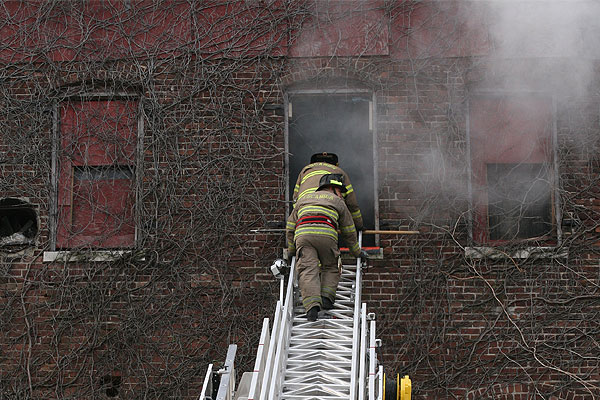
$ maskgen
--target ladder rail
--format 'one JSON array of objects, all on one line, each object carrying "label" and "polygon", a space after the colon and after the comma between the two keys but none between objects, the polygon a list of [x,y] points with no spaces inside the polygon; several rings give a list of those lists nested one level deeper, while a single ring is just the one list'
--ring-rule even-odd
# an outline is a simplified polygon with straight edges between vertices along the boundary
[{"label": "ladder rail", "polygon": [[[359,355],[356,350],[359,348],[360,332],[360,320],[361,294],[362,290],[361,289],[362,284],[361,277],[361,259],[357,257],[356,266],[356,279],[354,287],[354,304],[353,327],[353,340],[352,349],[353,347],[351,370],[350,393],[349,400],[356,400],[358,360]],[[359,247],[362,247],[362,232],[359,230]]]},{"label": "ladder rail", "polygon": [[230,344],[227,351],[226,360],[224,366],[221,370],[217,371],[217,373],[222,375],[218,391],[216,396],[216,400],[232,400],[235,389],[235,357],[237,350],[237,344]]},{"label": "ladder rail", "polygon": [[[266,396],[271,382],[272,371],[274,366],[275,353],[278,347],[279,333],[281,326],[281,318],[282,310],[281,301],[277,301],[275,314],[273,323],[268,352],[263,375],[261,389],[259,392],[260,395],[259,400],[266,400]],[[252,399],[256,399],[257,393],[255,393]]]},{"label": "ladder rail", "polygon": [[256,398],[261,389],[262,380],[265,370],[266,360],[268,351],[270,346],[269,323],[269,318],[264,318],[263,325],[259,342],[254,368],[250,385],[250,389],[248,393],[248,400],[252,400]]},{"label": "ladder rail", "polygon": [[369,369],[368,388],[369,394],[368,398],[371,400],[375,400],[376,379],[378,378],[376,374],[376,349],[375,351],[377,345],[375,333],[376,331],[376,322],[374,319],[370,321],[369,336]]},{"label": "ladder rail", "polygon": [[378,389],[379,387],[378,395],[376,400],[381,400],[383,399],[384,387],[384,376],[383,365],[379,365],[378,372]]},{"label": "ladder rail", "polygon": [[362,303],[361,314],[360,356],[359,371],[359,377],[358,382],[359,386],[358,391],[358,396],[359,400],[364,400],[365,395],[366,365],[367,343],[367,333],[368,335],[367,326],[366,303]]},{"label": "ladder rail", "polygon": [[213,365],[211,362],[208,366],[207,370],[200,395],[198,400],[205,400],[207,392],[211,392],[212,390]]},{"label": "ladder rail", "polygon": [[293,257],[290,269],[286,293],[285,303],[282,309],[281,324],[275,357],[273,363],[271,382],[268,393],[269,399],[278,399],[280,395],[282,382],[285,375],[285,366],[287,359],[287,351],[289,347],[289,341],[291,334],[292,319],[294,312],[294,285],[296,257]]}]

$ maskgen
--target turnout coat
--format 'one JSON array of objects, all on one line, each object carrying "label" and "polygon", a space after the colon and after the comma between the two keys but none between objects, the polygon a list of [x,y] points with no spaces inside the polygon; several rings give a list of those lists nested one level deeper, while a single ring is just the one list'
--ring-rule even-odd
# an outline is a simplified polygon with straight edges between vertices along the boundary
[{"label": "turnout coat", "polygon": [[360,256],[360,249],[357,240],[356,228],[351,215],[344,201],[329,191],[315,191],[304,194],[300,197],[287,221],[286,228],[286,234],[289,254],[295,254],[295,242],[297,238],[303,235],[316,235],[325,238],[329,238],[334,240],[337,247],[338,237],[338,229],[347,244],[352,255],[356,257]]},{"label": "turnout coat", "polygon": [[361,212],[348,174],[341,168],[335,165],[323,162],[317,162],[309,164],[303,168],[299,174],[294,188],[293,197],[293,201],[296,203],[305,196],[310,193],[314,193],[318,189],[320,179],[323,175],[330,174],[342,174],[344,178],[344,184],[346,188],[346,193],[344,193],[344,200],[347,207],[351,214],[356,229],[363,230],[363,221]]}]

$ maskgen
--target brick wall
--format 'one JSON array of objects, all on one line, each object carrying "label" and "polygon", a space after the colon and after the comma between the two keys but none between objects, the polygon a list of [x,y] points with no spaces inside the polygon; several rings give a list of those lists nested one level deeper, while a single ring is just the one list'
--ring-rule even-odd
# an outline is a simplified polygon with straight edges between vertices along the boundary
[{"label": "brick wall", "polygon": [[[198,397],[207,363],[224,359],[227,343],[238,343],[238,367],[244,372],[252,366],[262,318],[271,316],[279,288],[267,268],[285,245],[281,233],[251,233],[251,229],[283,221],[285,214],[285,150],[283,106],[285,91],[295,87],[319,88],[341,84],[372,88],[376,98],[378,199],[382,229],[419,228],[421,235],[407,237],[381,236],[384,259],[370,261],[364,280],[364,298],[378,318],[378,336],[383,339],[382,358],[387,372],[411,375],[414,395],[423,398],[561,398],[584,399],[599,397],[598,333],[599,199],[598,81],[593,78],[585,92],[563,92],[538,78],[539,59],[506,63],[512,68],[492,69],[485,57],[407,58],[377,54],[369,57],[236,57],[208,60],[191,51],[171,58],[140,57],[118,60],[40,61],[36,63],[7,63],[0,98],[0,196],[27,200],[38,213],[40,230],[33,245],[0,248],[0,398],[78,398]],[[83,92],[131,90],[141,97],[144,125],[138,192],[138,247],[129,255],[105,262],[43,262],[43,254],[51,249],[52,196],[55,190],[52,165],[53,105]],[[562,241],[546,258],[511,258],[513,250],[543,244],[537,241],[504,243],[502,258],[465,256],[469,241],[468,99],[477,91],[517,92],[521,90],[548,90],[556,99],[556,125]],[[518,85],[512,78],[515,67],[524,72]]]}]

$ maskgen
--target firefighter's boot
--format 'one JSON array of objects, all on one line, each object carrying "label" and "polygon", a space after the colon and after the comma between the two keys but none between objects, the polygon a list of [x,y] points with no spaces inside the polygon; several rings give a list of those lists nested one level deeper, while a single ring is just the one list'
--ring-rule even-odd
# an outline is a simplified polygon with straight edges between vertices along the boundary
[{"label": "firefighter's boot", "polygon": [[307,313],[307,320],[312,322],[316,321],[318,316],[318,312],[320,311],[320,307],[318,306],[313,306]]},{"label": "firefighter's boot", "polygon": [[322,296],[322,306],[324,310],[330,310],[334,308],[334,304],[333,301],[328,298],[329,297]]}]

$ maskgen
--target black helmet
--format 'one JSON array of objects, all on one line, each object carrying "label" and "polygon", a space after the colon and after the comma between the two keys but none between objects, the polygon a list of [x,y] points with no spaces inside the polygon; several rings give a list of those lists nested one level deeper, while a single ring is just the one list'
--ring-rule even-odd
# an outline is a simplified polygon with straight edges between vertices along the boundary
[{"label": "black helmet", "polygon": [[341,190],[344,194],[347,190],[344,184],[344,178],[342,174],[324,174],[320,179],[319,186],[317,190],[320,190],[328,186],[339,187]]},{"label": "black helmet", "polygon": [[338,157],[337,155],[333,153],[321,152],[322,153],[317,153],[312,155],[311,158],[310,163],[323,162],[328,163],[333,165],[337,165],[338,163]]}]

